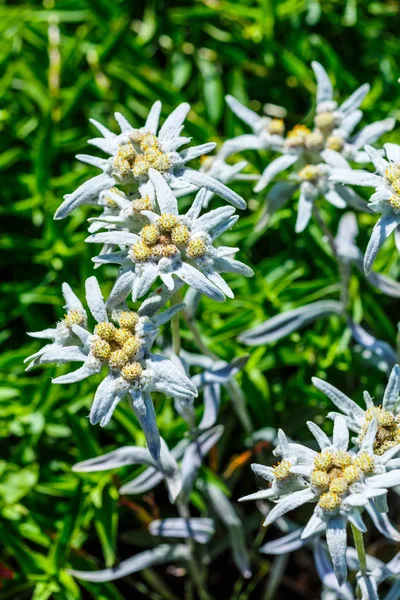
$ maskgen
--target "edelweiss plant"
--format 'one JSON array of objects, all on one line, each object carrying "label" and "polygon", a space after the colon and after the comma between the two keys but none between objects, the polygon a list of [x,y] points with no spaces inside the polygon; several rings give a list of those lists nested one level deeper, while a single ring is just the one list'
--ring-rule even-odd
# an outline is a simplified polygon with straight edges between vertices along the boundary
[{"label": "edelweiss plant", "polygon": [[[82,363],[78,368],[53,379],[53,383],[68,385],[96,375],[102,378],[95,392],[89,416],[91,425],[107,426],[119,403],[127,398],[143,430],[148,448],[124,447],[76,465],[76,472],[106,470],[129,464],[146,465],[148,470],[121,487],[121,493],[145,493],[164,478],[171,502],[176,504],[178,516],[154,520],[148,528],[151,535],[161,538],[184,538],[186,544],[164,544],[136,555],[111,570],[92,572],[70,571],[73,576],[93,581],[110,581],[153,565],[177,561],[186,563],[199,596],[205,600],[208,596],[196,545],[209,542],[218,523],[228,531],[234,561],[244,578],[251,574],[241,521],[228,499],[214,484],[196,481],[203,459],[222,435],[223,428],[217,424],[222,384],[242,403],[240,408],[248,426],[249,419],[232,379],[246,363],[247,356],[227,363],[214,356],[203,343],[195,323],[194,308],[201,293],[219,302],[234,295],[220,273],[230,273],[251,277],[252,269],[234,258],[239,249],[213,245],[217,238],[236,224],[235,208],[246,208],[244,200],[221,182],[231,181],[244,166],[243,162],[233,167],[225,163],[223,154],[209,158],[198,171],[187,167],[186,163],[214,149],[214,143],[182,149],[191,139],[181,136],[183,122],[190,108],[187,104],[180,105],[158,130],[161,102],[155,102],[143,128],[134,129],[121,114],[115,114],[122,133],[117,135],[92,120],[103,136],[89,142],[108,154],[108,159],[79,154],[78,159],[102,169],[103,173],[91,179],[65,198],[54,218],[61,219],[83,204],[98,206],[102,212],[90,219],[88,243],[102,243],[101,253],[94,259],[95,266],[118,264],[119,271],[109,296],[105,301],[98,282],[94,275],[86,280],[86,309],[67,282],[62,285],[66,313],[54,328],[28,334],[49,342],[27,359],[27,370],[47,364]],[[156,403],[152,398],[157,392],[173,398],[177,410],[187,422],[187,430],[181,442],[170,451],[158,432]],[[184,316],[202,355],[193,355],[181,349],[179,322],[180,311]],[[189,496],[195,485],[202,495],[210,516],[190,517]],[[202,213],[215,193],[232,204]],[[190,309],[180,301],[180,291],[186,283],[196,300]],[[189,210],[179,211],[177,197],[197,191]],[[198,422],[194,405],[199,389],[204,391],[203,418]],[[171,336],[160,334],[160,327],[172,321]],[[205,369],[190,377],[188,365],[199,365]],[[130,306],[130,294],[133,302],[148,296],[138,305]],[[161,348],[162,355],[152,351],[155,343]],[[154,284],[159,277],[161,284],[154,290]]]}]

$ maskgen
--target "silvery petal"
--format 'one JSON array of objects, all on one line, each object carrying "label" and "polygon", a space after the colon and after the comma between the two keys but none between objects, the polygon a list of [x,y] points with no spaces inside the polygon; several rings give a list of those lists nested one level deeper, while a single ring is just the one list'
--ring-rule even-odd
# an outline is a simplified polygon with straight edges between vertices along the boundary
[{"label": "silvery petal", "polygon": [[162,175],[157,171],[151,168],[149,171],[149,176],[150,180],[154,186],[156,192],[157,202],[161,213],[166,213],[175,215],[179,215],[178,207],[178,203],[176,198],[174,194]]},{"label": "silvery petal", "polygon": [[380,249],[386,240],[399,224],[399,218],[390,213],[389,214],[382,216],[378,221],[374,227],[364,256],[364,270],[367,275],[371,272],[373,264]]},{"label": "silvery petal", "polygon": [[346,580],[347,576],[346,551],[347,546],[346,523],[345,519],[341,517],[333,517],[328,520],[326,530],[326,537],[329,551],[332,561],[333,566],[339,585],[343,585]]},{"label": "silvery petal", "polygon": [[232,155],[242,151],[251,150],[261,150],[265,148],[266,144],[259,136],[251,134],[244,134],[228,140],[224,142],[219,152],[219,154],[224,160]]},{"label": "silvery petal", "polygon": [[383,145],[386,152],[386,154],[390,161],[396,163],[400,162],[400,145],[391,143],[387,143]]},{"label": "silvery petal", "polygon": [[108,310],[112,310],[126,300],[126,299],[131,292],[136,276],[134,270],[128,270],[120,273],[117,278],[112,289],[107,301],[106,305]]},{"label": "silvery petal", "polygon": [[256,501],[261,500],[265,500],[275,496],[277,491],[270,488],[266,488],[268,489],[263,489],[251,494],[242,497],[238,499],[239,502]]},{"label": "silvery petal", "polygon": [[163,146],[165,143],[169,143],[179,136],[182,129],[183,124],[190,109],[190,105],[187,103],[181,103],[167,118],[161,128],[159,132],[158,137]]},{"label": "silvery petal", "polygon": [[389,165],[388,161],[386,161],[376,149],[369,145],[365,145],[364,148],[370,159],[374,165],[379,175],[383,176],[386,169]]},{"label": "silvery petal", "polygon": [[216,272],[209,272],[211,273],[207,273],[207,277],[210,282],[214,284],[217,288],[221,290],[224,295],[229,298],[234,298],[234,294],[230,287],[229,286],[221,276]]},{"label": "silvery petal", "polygon": [[162,107],[162,104],[158,99],[152,106],[147,117],[144,128],[149,131],[153,134],[156,134],[158,129],[159,119]]},{"label": "silvery petal", "polygon": [[78,369],[65,375],[52,379],[52,383],[59,384],[68,384],[78,382],[92,375],[100,370],[95,370],[91,368],[85,364]]},{"label": "silvery petal", "polygon": [[366,144],[371,144],[375,142],[379,137],[385,133],[392,130],[396,122],[394,118],[388,118],[381,121],[376,122],[366,126],[356,135],[352,141],[353,146],[357,149],[361,148]]},{"label": "silvery petal", "polygon": [[333,98],[333,92],[332,85],[329,78],[327,73],[321,64],[314,60],[311,64],[317,80],[317,88],[316,99],[317,105],[323,102],[331,101]]},{"label": "silvery petal", "polygon": [[114,116],[120,128],[122,133],[124,133],[129,132],[133,130],[132,126],[128,121],[121,113],[115,111]]},{"label": "silvery petal", "polygon": [[262,124],[263,120],[259,115],[250,109],[245,106],[233,96],[227,95],[225,99],[232,112],[253,129],[256,129]]},{"label": "silvery petal", "polygon": [[358,108],[361,104],[368,93],[370,89],[369,84],[362,84],[358,89],[353,92],[349,98],[340,105],[338,110],[343,114],[351,112]]},{"label": "silvery petal", "polygon": [[64,282],[62,285],[62,293],[65,299],[65,303],[64,308],[68,311],[76,310],[86,315],[86,312],[81,302],[68,283]]},{"label": "silvery petal", "polygon": [[321,450],[323,450],[331,446],[331,442],[328,437],[314,422],[308,421],[307,424],[308,427],[316,439],[319,446]]},{"label": "silvery petal", "polygon": [[389,488],[394,487],[400,484],[400,469],[394,470],[388,472],[373,476],[368,478],[367,482],[369,487],[376,488]]},{"label": "silvery petal", "polygon": [[104,171],[105,171],[109,163],[108,164],[108,159],[98,158],[100,157],[84,154],[78,154],[75,158],[81,162],[94,166]]},{"label": "silvery petal", "polygon": [[287,154],[279,157],[270,163],[263,172],[258,182],[254,188],[254,192],[259,192],[265,188],[270,182],[274,177],[288,168],[292,165],[298,160],[298,156],[294,154]]},{"label": "silvery petal", "polygon": [[89,122],[93,124],[104,137],[105,138],[107,138],[112,139],[116,137],[116,135],[98,121],[92,118],[89,118]]},{"label": "silvery petal", "polygon": [[289,512],[302,505],[315,499],[315,494],[312,489],[306,488],[306,489],[294,492],[285,497],[283,497],[275,507],[271,511],[267,516],[264,522],[264,526],[270,525],[280,517]]},{"label": "silvery petal", "polygon": [[364,420],[364,411],[353,401],[330,384],[318,378],[314,377],[312,379],[313,384],[322,392],[346,415],[350,416],[356,420]]},{"label": "silvery petal", "polygon": [[114,179],[110,176],[104,173],[103,173],[87,181],[77,188],[73,193],[66,196],[64,201],[57,210],[54,216],[56,220],[65,218],[67,216],[77,207],[84,204],[97,204],[99,193],[115,185]]},{"label": "silvery petal", "polygon": [[189,285],[198,291],[216,301],[223,302],[225,298],[224,294],[213,284],[212,284],[202,272],[188,264],[189,263],[182,262],[181,266],[175,270],[175,274],[185,283]]},{"label": "silvery petal", "polygon": [[196,397],[198,393],[196,388],[188,377],[168,359],[159,355],[151,354],[149,358],[145,360],[147,369],[151,375],[151,380],[146,386],[146,390],[162,392],[168,396],[176,397],[180,396],[184,399],[189,396]]},{"label": "silvery petal", "polygon": [[96,233],[87,237],[84,242],[91,243],[98,243],[116,245],[125,246],[129,246],[141,239],[138,235],[127,231],[121,231],[111,230],[104,232]]},{"label": "silvery petal", "polygon": [[103,322],[107,322],[108,318],[106,308],[101,290],[97,280],[93,275],[87,279],[85,283],[86,297],[87,303],[90,311],[93,316],[98,323]]},{"label": "silvery petal", "polygon": [[314,197],[308,196],[304,191],[301,185],[300,189],[300,193],[298,205],[297,216],[295,228],[295,233],[301,233],[307,226],[310,220],[312,214],[313,204]]},{"label": "silvery petal", "polygon": [[66,347],[56,344],[52,344],[48,345],[46,351],[41,355],[40,360],[40,364],[48,364],[52,363],[63,364],[67,362],[84,362],[88,356],[77,346],[66,346]]},{"label": "silvery petal", "polygon": [[342,197],[340,191],[341,193],[341,187],[339,186],[338,185],[336,189],[330,189],[323,194],[325,198],[329,203],[338,208],[345,208],[346,206],[346,202]]},{"label": "silvery petal", "polygon": [[49,339],[54,340],[54,339],[56,335],[56,329],[54,328],[49,328],[44,330],[35,332],[27,332],[27,335],[34,338],[41,339]]},{"label": "silvery petal", "polygon": [[340,415],[335,418],[334,424],[333,435],[333,446],[340,451],[347,451],[349,442],[349,431],[346,423],[346,419]]},{"label": "silvery petal", "polygon": [[325,589],[326,588],[333,592],[332,600],[335,598],[335,600],[355,600],[352,591],[351,586],[347,581],[343,586],[339,586],[336,577],[334,573],[329,555],[319,539],[315,541],[314,548],[314,561],[319,576]]},{"label": "silvery petal", "polygon": [[214,150],[217,144],[214,142],[209,142],[196,146],[192,146],[180,152],[181,157],[184,163],[188,162],[198,157],[205,155]]},{"label": "silvery petal", "polygon": [[382,183],[382,178],[379,176],[371,173],[367,171],[360,170],[342,169],[333,169],[331,174],[330,179],[344,184],[357,185],[369,187],[379,187]]},{"label": "silvery petal", "polygon": [[152,263],[149,263],[144,266],[140,275],[136,275],[136,277],[133,282],[132,291],[132,296],[133,302],[145,295],[153,284],[159,275],[158,266]]},{"label": "silvery petal", "polygon": [[325,524],[323,520],[318,516],[315,511],[310,518],[304,529],[302,530],[301,535],[301,539],[308,541],[310,537],[320,532],[325,529]]},{"label": "silvery petal", "polygon": [[382,405],[383,411],[393,411],[395,407],[399,402],[400,390],[400,368],[397,363],[393,368],[390,375],[388,383],[385,390]]},{"label": "silvery petal", "polygon": [[251,466],[252,471],[258,476],[259,476],[268,481],[272,483],[275,479],[273,467],[271,467],[255,463],[254,462]]},{"label": "silvery petal", "polygon": [[213,241],[216,239],[226,231],[233,228],[236,223],[238,220],[238,215],[233,215],[233,216],[226,220],[226,222],[221,223],[221,225],[216,227],[211,231],[209,235],[210,235]]},{"label": "silvery petal", "polygon": [[247,265],[246,265],[240,261],[228,258],[219,257],[214,259],[214,267],[217,272],[226,273],[236,273],[242,275],[246,277],[251,277],[254,275],[254,271]]},{"label": "silvery petal", "polygon": [[201,231],[207,232],[217,226],[224,221],[234,214],[235,210],[233,207],[221,207],[206,213],[202,216],[196,219],[193,223],[192,228],[192,232],[195,233]]},{"label": "silvery petal", "polygon": [[108,414],[110,407],[113,405],[116,394],[115,389],[115,382],[116,378],[114,375],[108,374],[98,387],[95,394],[90,413],[90,423],[94,425],[100,422],[104,416]]},{"label": "silvery petal", "polygon": [[378,424],[377,419],[373,418],[370,423],[364,438],[361,444],[360,451],[366,452],[372,455],[374,454],[373,450],[376,436],[378,429]]},{"label": "silvery petal", "polygon": [[361,515],[358,509],[357,508],[350,511],[347,516],[350,523],[357,529],[362,533],[366,533],[367,529],[365,524],[362,519]]},{"label": "silvery petal", "polygon": [[341,168],[345,169],[350,167],[348,162],[344,156],[338,152],[332,149],[327,148],[320,153],[326,163],[331,166],[337,168]]},{"label": "silvery petal", "polygon": [[186,217],[190,220],[195,221],[198,217],[203,207],[207,191],[206,189],[200,189],[196,195],[190,208],[186,214]]},{"label": "silvery petal", "polygon": [[187,168],[183,170],[181,177],[186,181],[200,188],[204,187],[208,190],[216,194],[237,208],[242,209],[246,209],[246,203],[243,198],[216,179],[204,173],[195,171],[191,169]]}]

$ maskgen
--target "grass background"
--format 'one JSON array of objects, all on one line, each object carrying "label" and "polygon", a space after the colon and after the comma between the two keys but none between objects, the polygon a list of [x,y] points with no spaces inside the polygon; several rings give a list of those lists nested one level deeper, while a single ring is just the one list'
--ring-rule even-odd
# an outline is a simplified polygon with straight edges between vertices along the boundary
[{"label": "grass background", "polygon": [[[185,131],[197,142],[219,141],[246,130],[224,105],[224,95],[229,92],[260,112],[267,101],[288,108],[288,128],[299,121],[311,124],[315,83],[309,62],[319,60],[331,75],[339,98],[343,100],[361,83],[370,82],[372,89],[364,104],[364,124],[388,116],[400,117],[399,72],[398,1],[237,0],[162,1],[48,0],[41,2],[0,2],[0,120],[1,222],[4,228],[0,257],[4,272],[1,285],[0,492],[0,598],[69,599],[174,598],[183,596],[184,578],[164,567],[111,584],[78,584],[64,572],[66,567],[100,569],[155,543],[145,530],[150,519],[174,515],[162,488],[144,497],[118,497],[119,483],[132,477],[134,469],[82,477],[70,472],[74,463],[122,445],[145,442],[129,408],[120,406],[106,431],[90,427],[87,418],[95,384],[92,380],[67,387],[50,385],[56,369],[48,368],[24,375],[22,360],[39,346],[24,333],[49,327],[62,316],[61,282],[68,281],[82,295],[84,280],[93,273],[90,259],[96,249],[84,244],[87,217],[94,211],[81,208],[62,223],[51,219],[63,196],[95,173],[93,169],[74,160],[75,153],[87,151],[86,140],[95,133],[87,118],[93,117],[115,130],[112,112],[121,110],[134,126],[141,126],[153,100],[163,100],[163,118],[182,100],[192,104]],[[221,305],[203,298],[198,315],[201,330],[211,349],[226,361],[247,351],[234,340],[238,333],[280,311],[323,298],[339,298],[336,267],[314,224],[303,235],[294,237],[295,210],[293,201],[271,220],[269,229],[258,237],[253,233],[264,199],[253,194],[250,185],[242,183],[234,186],[248,200],[249,208],[233,231],[226,234],[224,242],[242,247],[241,257],[257,271],[253,280],[229,279],[237,297]],[[357,399],[365,387],[375,396],[381,392],[387,376],[367,366],[353,349],[344,322],[332,317],[273,345],[253,349],[241,381],[255,429],[282,426],[291,436],[308,441],[304,421],[313,418],[320,424],[329,405],[311,385],[311,375],[323,376]],[[226,397],[219,420],[228,428],[224,440],[202,470],[202,477],[220,478],[230,491],[233,500],[256,488],[249,464],[260,451],[242,430]],[[255,505],[238,508],[248,530],[248,540],[253,549],[253,579],[245,583],[233,569],[228,552],[222,553],[209,568],[210,591],[221,598],[267,598],[271,559],[256,552],[264,534],[256,535],[262,518]],[[372,333],[394,345],[397,331],[398,302],[383,296],[354,274],[351,285],[353,313]],[[276,598],[319,598],[319,584],[307,550],[293,555]],[[171,400],[160,399],[157,408],[160,429],[171,448],[185,433],[184,422],[175,414]],[[399,274],[398,259],[391,240],[377,262],[377,268],[396,279]],[[394,553],[389,545],[372,536],[368,550],[384,559]],[[360,248],[365,248],[375,217],[360,215]],[[113,268],[96,271],[105,291],[110,289],[115,273]],[[247,153],[257,171],[272,157]],[[335,231],[340,211],[329,206],[325,215]],[[190,333],[183,328],[184,348],[194,350]],[[397,129],[385,139],[400,142]],[[194,495],[194,510],[199,509],[199,499]]]}]

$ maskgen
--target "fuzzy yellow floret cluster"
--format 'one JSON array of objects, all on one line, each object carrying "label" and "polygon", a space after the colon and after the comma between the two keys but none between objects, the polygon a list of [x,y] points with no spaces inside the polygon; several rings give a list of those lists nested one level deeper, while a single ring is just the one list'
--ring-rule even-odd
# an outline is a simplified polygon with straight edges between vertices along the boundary
[{"label": "fuzzy yellow floret cluster", "polygon": [[398,417],[391,412],[385,411],[380,407],[376,406],[368,409],[365,414],[365,419],[359,437],[359,443],[362,442],[366,434],[370,423],[374,417],[378,423],[378,428],[374,445],[374,454],[381,455],[386,451],[400,443],[400,425]]},{"label": "fuzzy yellow floret cluster", "polygon": [[139,319],[136,313],[129,311],[124,311],[119,314],[118,319],[119,328],[109,322],[102,322],[96,325],[94,332],[97,337],[91,344],[91,352],[97,358],[108,363],[111,368],[120,369],[123,377],[128,381],[136,381],[140,379],[142,372],[142,367],[138,362],[133,360],[141,348],[141,342],[135,334],[135,329]]},{"label": "fuzzy yellow floret cluster", "polygon": [[84,324],[85,320],[85,316],[84,315],[81,311],[77,310],[69,310],[64,316],[63,323],[69,327],[73,325],[80,325]]},{"label": "fuzzy yellow floret cluster", "polygon": [[177,216],[167,213],[162,213],[156,223],[145,225],[140,232],[141,239],[132,245],[129,252],[129,256],[133,262],[144,262],[151,258],[156,259],[163,257],[170,257],[176,254],[179,250],[184,249],[189,257],[194,258],[202,257],[206,253],[207,247],[203,240],[199,239],[191,239],[190,232],[186,225],[181,224]]},{"label": "fuzzy yellow floret cluster", "polygon": [[287,479],[291,475],[290,470],[291,465],[290,461],[286,460],[283,460],[273,467],[273,473],[276,479],[280,481]]},{"label": "fuzzy yellow floret cluster", "polygon": [[170,161],[167,154],[161,150],[160,145],[156,136],[149,133],[136,132],[131,135],[132,141],[126,144],[121,145],[114,160],[114,169],[122,178],[126,178],[132,175],[135,177],[141,177],[147,175],[150,168],[153,168],[160,172],[166,172],[170,167]]},{"label": "fuzzy yellow floret cluster", "polygon": [[366,453],[360,453],[357,457],[343,451],[338,451],[334,452],[326,450],[316,455],[314,459],[314,468],[311,473],[310,480],[311,484],[319,489],[322,493],[319,500],[319,505],[323,510],[332,511],[340,507],[341,502],[341,498],[346,492],[349,486],[362,478],[364,473],[373,472],[374,468],[374,461],[373,457]]}]

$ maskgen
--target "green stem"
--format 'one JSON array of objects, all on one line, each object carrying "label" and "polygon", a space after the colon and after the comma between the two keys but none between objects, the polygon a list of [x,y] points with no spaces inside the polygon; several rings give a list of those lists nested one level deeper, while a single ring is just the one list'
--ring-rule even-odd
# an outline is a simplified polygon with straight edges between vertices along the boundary
[{"label": "green stem", "polygon": [[365,548],[364,544],[363,535],[352,523],[351,525],[352,533],[358,557],[360,566],[360,571],[364,576],[367,571],[366,556]]}]

